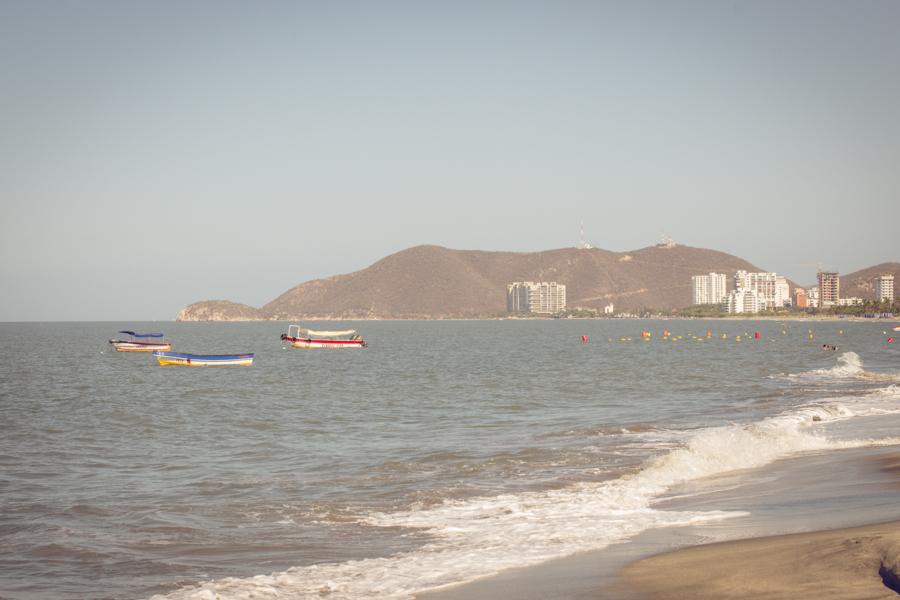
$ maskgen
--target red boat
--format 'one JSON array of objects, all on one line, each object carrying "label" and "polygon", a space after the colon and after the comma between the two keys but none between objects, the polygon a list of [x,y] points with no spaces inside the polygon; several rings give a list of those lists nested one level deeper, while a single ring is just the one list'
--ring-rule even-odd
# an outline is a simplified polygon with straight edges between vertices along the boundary
[{"label": "red boat", "polygon": [[361,348],[367,346],[366,342],[355,330],[321,331],[306,329],[298,325],[290,325],[287,333],[281,335],[281,340],[296,348],[312,349],[325,348]]},{"label": "red boat", "polygon": [[139,333],[127,330],[117,332],[132,336],[130,340],[111,339],[109,342],[117,352],[144,352],[167,351],[171,350],[171,343],[163,341],[148,341],[152,338],[163,338],[163,333]]}]

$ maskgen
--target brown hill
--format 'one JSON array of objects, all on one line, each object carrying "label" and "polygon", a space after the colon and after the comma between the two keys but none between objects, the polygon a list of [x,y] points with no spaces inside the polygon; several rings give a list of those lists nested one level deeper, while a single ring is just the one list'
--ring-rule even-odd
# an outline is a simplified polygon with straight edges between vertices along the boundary
[{"label": "brown hill", "polygon": [[571,248],[530,253],[462,251],[433,246],[418,246],[390,255],[363,271],[298,285],[262,308],[262,312],[284,319],[299,317],[358,318],[484,317],[504,314],[506,306],[506,285],[513,281],[556,281],[567,285],[567,304],[572,307],[600,308],[612,301],[620,310],[650,307],[666,309],[689,305],[691,300],[691,275],[717,271],[732,272],[738,269],[760,270],[742,259],[716,251],[686,247],[663,248],[651,247],[629,253],[616,253],[599,249],[584,250]]},{"label": "brown hill", "polygon": [[691,276],[715,271],[730,274],[739,269],[762,270],[742,259],[717,251],[683,246],[669,247],[650,247],[627,253],[617,253],[599,249],[562,249],[530,253],[453,250],[436,246],[416,246],[386,257],[367,268],[353,273],[302,283],[289,290],[257,311],[244,305],[234,305],[235,313],[229,312],[220,304],[216,310],[206,308],[206,303],[197,303],[181,312],[188,318],[202,318],[206,314],[218,314],[221,318],[330,319],[395,318],[473,318],[505,315],[507,284],[514,281],[555,281],[567,285],[567,306],[599,309],[612,301],[618,311],[648,307],[670,309],[689,305],[691,301]]},{"label": "brown hill", "polygon": [[897,298],[897,285],[900,281],[900,263],[894,262],[886,262],[845,275],[840,275],[840,297],[859,297],[865,299],[875,299],[875,281],[878,276],[885,274],[893,274],[895,282],[894,297]]}]

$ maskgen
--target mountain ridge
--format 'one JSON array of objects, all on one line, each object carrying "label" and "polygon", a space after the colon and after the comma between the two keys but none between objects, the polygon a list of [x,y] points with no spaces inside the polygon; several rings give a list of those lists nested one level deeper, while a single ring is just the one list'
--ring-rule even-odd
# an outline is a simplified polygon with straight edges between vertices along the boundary
[{"label": "mountain ridge", "polygon": [[[741,258],[716,250],[686,246],[651,246],[628,252],[617,252],[596,248],[586,249],[564,248],[532,252],[459,250],[433,245],[419,245],[383,257],[364,269],[296,284],[260,308],[221,300],[196,302],[184,308],[175,319],[182,321],[209,320],[392,319],[490,318],[506,315],[506,284],[516,281],[555,281],[567,285],[567,307],[601,309],[611,301],[619,311],[646,308],[668,310],[688,306],[691,301],[691,276],[713,272],[723,272],[729,275],[740,269],[755,271],[764,270]],[[858,274],[883,267],[900,279],[900,263],[884,263],[847,275],[848,282]]]}]

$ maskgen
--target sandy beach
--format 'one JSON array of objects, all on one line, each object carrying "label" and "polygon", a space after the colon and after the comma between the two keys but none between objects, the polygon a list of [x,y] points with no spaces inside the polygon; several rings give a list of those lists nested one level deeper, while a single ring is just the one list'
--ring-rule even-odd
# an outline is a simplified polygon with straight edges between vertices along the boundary
[{"label": "sandy beach", "polygon": [[[480,581],[418,596],[430,600],[466,600],[511,597],[532,600],[551,598],[577,600],[767,599],[772,600],[807,598],[844,599],[898,598],[898,593],[885,586],[900,569],[900,512],[896,498],[900,488],[900,454],[896,447],[855,449],[842,452],[802,456],[782,461],[768,469],[728,476],[728,482],[700,482],[679,488],[672,497],[659,505],[676,511],[689,503],[701,503],[709,509],[749,510],[748,516],[696,527],[650,530],[628,543],[526,569],[511,571]],[[835,473],[834,477],[822,478],[824,472]]]},{"label": "sandy beach", "polygon": [[[900,594],[900,520],[873,525],[724,542],[695,546],[640,560],[627,567],[614,587],[619,597],[650,600],[699,599],[752,599],[784,600],[800,598],[813,598],[841,600],[895,598]],[[900,453],[893,452],[867,457],[879,466],[881,472],[896,480],[900,472]]]},{"label": "sandy beach", "polygon": [[831,531],[771,537],[698,546],[638,561],[624,571],[621,582],[623,597],[644,598],[650,600],[701,599],[752,599],[783,600],[805,598],[853,600],[897,598],[900,587],[900,521]]}]

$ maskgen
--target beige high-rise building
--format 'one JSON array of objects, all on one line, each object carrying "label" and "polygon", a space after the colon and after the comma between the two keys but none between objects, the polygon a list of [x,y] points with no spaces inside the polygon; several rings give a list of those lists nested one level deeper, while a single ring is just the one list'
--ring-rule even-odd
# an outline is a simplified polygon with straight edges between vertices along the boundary
[{"label": "beige high-rise building", "polygon": [[838,272],[828,272],[818,271],[819,307],[827,307],[837,305],[840,297],[840,280]]},{"label": "beige high-rise building", "polygon": [[893,302],[894,298],[894,275],[890,274],[883,274],[878,277],[875,282],[876,300],[880,302],[883,301]]},{"label": "beige high-rise building", "polygon": [[556,314],[566,309],[566,286],[555,282],[526,282],[515,282],[508,285],[507,311],[512,312],[527,312],[539,314]]}]

